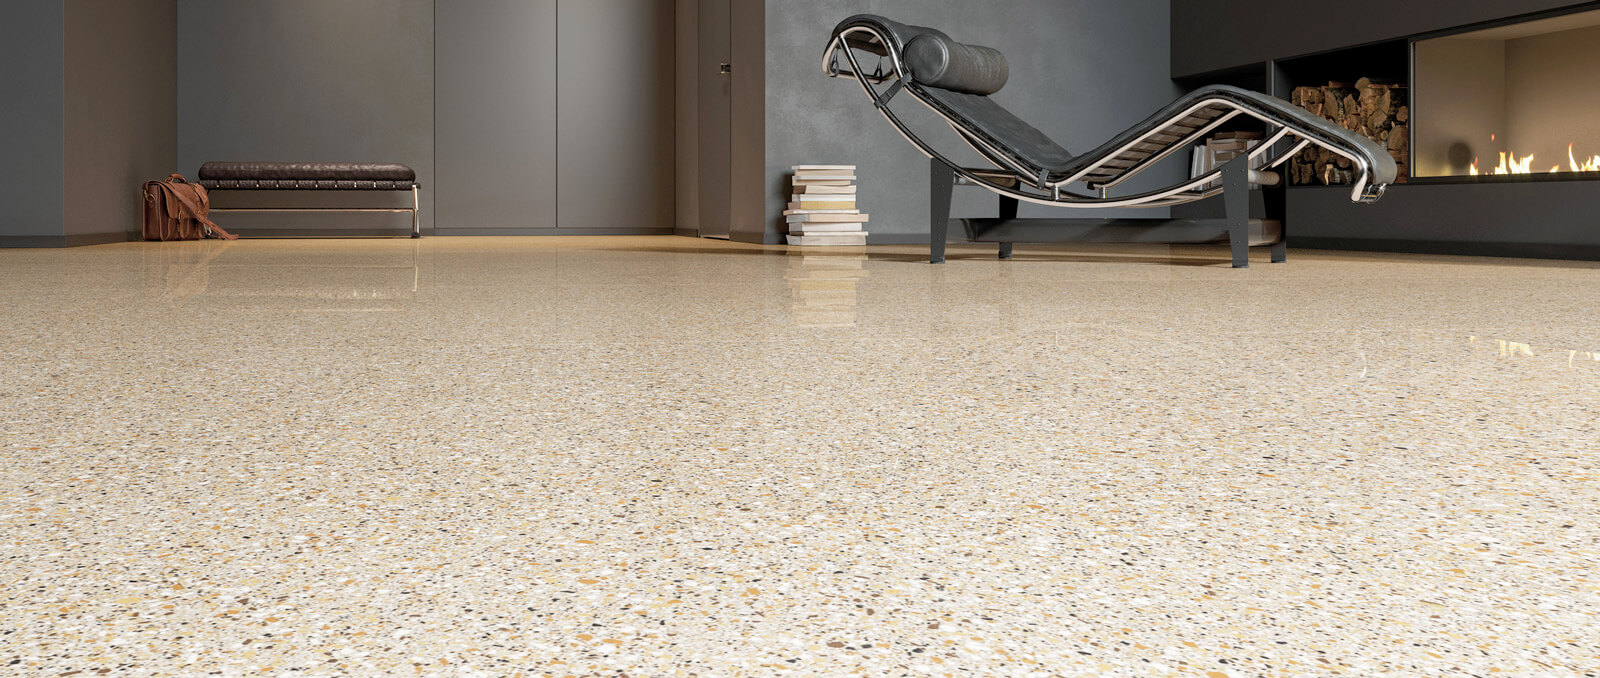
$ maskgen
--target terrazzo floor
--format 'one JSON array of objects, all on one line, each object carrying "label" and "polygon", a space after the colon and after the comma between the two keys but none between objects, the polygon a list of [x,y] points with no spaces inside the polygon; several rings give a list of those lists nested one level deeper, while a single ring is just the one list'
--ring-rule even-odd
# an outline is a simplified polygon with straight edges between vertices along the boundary
[{"label": "terrazzo floor", "polygon": [[924,264],[925,247],[814,252],[666,237],[131,243],[65,250],[0,250],[0,675],[852,676],[1600,676],[1600,264],[1294,251],[1288,264],[1230,270],[1222,247],[1027,248],[1005,263],[986,248],[955,247],[947,266]]}]

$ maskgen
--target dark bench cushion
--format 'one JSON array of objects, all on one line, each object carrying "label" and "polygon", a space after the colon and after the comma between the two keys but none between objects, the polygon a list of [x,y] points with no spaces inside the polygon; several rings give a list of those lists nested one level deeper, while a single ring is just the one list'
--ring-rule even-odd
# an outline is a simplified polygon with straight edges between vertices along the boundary
[{"label": "dark bench cushion", "polygon": [[272,190],[409,190],[417,185],[415,172],[405,165],[396,163],[296,163],[274,162],[207,162],[199,169],[199,183],[209,189]]}]

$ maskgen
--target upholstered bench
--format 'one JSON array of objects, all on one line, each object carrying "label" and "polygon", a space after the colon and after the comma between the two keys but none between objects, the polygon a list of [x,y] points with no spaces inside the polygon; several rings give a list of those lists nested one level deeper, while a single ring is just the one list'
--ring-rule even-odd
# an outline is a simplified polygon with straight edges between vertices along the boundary
[{"label": "upholstered bench", "polygon": [[419,206],[419,185],[414,171],[406,165],[395,163],[296,163],[274,162],[206,162],[200,169],[198,175],[200,185],[211,191],[224,190],[328,190],[351,191],[411,191],[413,200],[412,208],[344,208],[330,207],[308,208],[212,208],[212,212],[315,212],[334,211],[357,212],[409,212],[412,217],[412,238],[420,237]]}]

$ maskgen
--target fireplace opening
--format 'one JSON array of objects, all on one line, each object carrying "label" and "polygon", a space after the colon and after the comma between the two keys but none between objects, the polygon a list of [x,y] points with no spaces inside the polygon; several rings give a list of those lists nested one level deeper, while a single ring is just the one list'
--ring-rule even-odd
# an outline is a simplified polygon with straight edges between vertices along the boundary
[{"label": "fireplace opening", "polygon": [[1600,59],[1600,9],[1418,41],[1414,44],[1413,79],[1413,177],[1498,177],[1526,179],[1594,178],[1600,167],[1600,118],[1593,114],[1600,106]]}]

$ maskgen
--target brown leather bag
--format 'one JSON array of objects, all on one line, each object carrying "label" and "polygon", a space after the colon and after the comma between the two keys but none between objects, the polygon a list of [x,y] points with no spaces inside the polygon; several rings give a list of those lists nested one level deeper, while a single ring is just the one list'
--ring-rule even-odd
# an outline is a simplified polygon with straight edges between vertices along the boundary
[{"label": "brown leather bag", "polygon": [[209,219],[209,199],[205,187],[187,182],[180,174],[173,173],[166,181],[149,181],[144,186],[144,203],[143,236],[146,241],[198,240],[207,237],[230,240],[237,239],[236,235],[230,234]]}]

